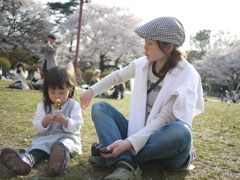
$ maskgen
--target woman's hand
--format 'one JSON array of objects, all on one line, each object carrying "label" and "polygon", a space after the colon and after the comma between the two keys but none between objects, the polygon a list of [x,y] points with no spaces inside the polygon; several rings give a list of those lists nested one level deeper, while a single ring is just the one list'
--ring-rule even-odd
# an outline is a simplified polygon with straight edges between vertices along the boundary
[{"label": "woman's hand", "polygon": [[123,152],[132,148],[132,144],[126,139],[124,140],[118,140],[113,143],[107,147],[108,150],[112,150],[112,153],[110,154],[105,154],[101,153],[101,156],[105,158],[115,157],[122,153]]},{"label": "woman's hand", "polygon": [[80,105],[83,110],[85,110],[91,101],[94,96],[94,93],[92,89],[90,87],[89,89],[80,95],[80,103],[81,101]]}]

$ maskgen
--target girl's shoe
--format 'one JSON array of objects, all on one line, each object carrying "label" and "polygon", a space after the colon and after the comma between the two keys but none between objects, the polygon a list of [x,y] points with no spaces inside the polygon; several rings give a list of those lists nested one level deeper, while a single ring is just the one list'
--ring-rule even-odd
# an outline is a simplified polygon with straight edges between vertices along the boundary
[{"label": "girl's shoe", "polygon": [[59,142],[55,142],[52,146],[50,151],[50,155],[47,168],[46,170],[49,176],[55,176],[60,175],[63,170],[67,164],[66,151],[66,149],[63,143]]},{"label": "girl's shoe", "polygon": [[2,150],[1,157],[1,161],[3,165],[9,169],[13,170],[13,171],[19,175],[25,175],[29,174],[32,168],[33,164],[33,157],[29,154],[28,153],[24,154],[19,153],[17,150],[9,148],[6,148]]},{"label": "girl's shoe", "polygon": [[137,168],[135,170],[128,162],[124,161],[119,161],[117,164],[117,166],[122,164],[126,166],[130,169],[132,170],[130,171],[124,168],[119,167],[121,168],[119,168],[117,167],[114,172],[106,177],[105,176],[105,180],[141,180],[141,170],[137,164]]}]

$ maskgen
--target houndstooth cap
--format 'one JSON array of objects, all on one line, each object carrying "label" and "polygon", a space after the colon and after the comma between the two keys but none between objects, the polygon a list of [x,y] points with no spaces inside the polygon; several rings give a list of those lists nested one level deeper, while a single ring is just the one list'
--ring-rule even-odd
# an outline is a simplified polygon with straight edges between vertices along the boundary
[{"label": "houndstooth cap", "polygon": [[184,43],[185,39],[185,33],[184,28],[181,22],[177,19],[173,17],[159,17],[137,28],[134,32],[140,36],[141,37],[147,39],[162,41],[172,43],[176,45],[180,46]]}]

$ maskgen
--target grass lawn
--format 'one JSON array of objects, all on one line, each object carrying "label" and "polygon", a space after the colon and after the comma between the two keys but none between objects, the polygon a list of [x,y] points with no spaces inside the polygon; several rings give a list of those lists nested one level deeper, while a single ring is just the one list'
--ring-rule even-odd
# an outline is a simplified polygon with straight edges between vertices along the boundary
[{"label": "grass lawn", "polygon": [[[192,131],[193,131],[194,145],[196,150],[197,156],[193,164],[197,167],[190,172],[186,171],[178,171],[180,172],[169,171],[155,167],[150,164],[142,164],[141,168],[143,171],[143,180],[176,180],[186,179],[190,180],[225,179],[227,180],[240,179],[240,105],[232,103],[229,107],[227,103],[205,101],[205,112],[194,119]],[[35,133],[33,129],[32,122],[36,109],[37,105],[42,98],[41,92],[36,90],[21,90],[5,88],[9,81],[0,81],[0,149],[10,147],[18,149],[29,146]],[[36,180],[45,179],[90,180],[95,180],[102,179],[111,172],[109,171],[93,170],[88,163],[88,158],[90,154],[90,147],[92,143],[98,141],[94,126],[91,120],[90,112],[91,104],[86,110],[82,112],[84,120],[84,124],[81,130],[81,134],[83,150],[83,154],[72,159],[67,167],[63,172],[62,176],[54,178],[48,177],[45,171],[46,165],[46,161],[36,165],[28,176],[18,176],[6,168],[0,163],[0,179],[32,179]],[[104,100],[109,102],[116,107],[128,118],[129,111],[130,94],[126,94],[125,98],[121,100],[94,98],[92,103],[100,100]],[[74,98],[79,101],[80,90]]]}]

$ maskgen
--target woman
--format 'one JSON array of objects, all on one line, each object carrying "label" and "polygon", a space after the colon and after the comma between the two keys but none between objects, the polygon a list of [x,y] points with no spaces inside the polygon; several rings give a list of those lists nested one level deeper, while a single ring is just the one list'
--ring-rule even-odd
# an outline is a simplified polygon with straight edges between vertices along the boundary
[{"label": "woman", "polygon": [[13,83],[9,84],[9,86],[7,87],[12,88],[16,88],[25,90],[29,89],[29,87],[27,83],[28,71],[26,71],[25,66],[23,63],[19,63],[17,66],[16,71],[17,72],[13,74],[15,79],[16,79],[18,80]]},{"label": "woman", "polygon": [[92,165],[106,167],[116,165],[116,170],[104,179],[141,179],[141,171],[138,164],[143,162],[150,161],[163,168],[174,170],[188,169],[192,162],[194,155],[194,150],[192,144],[192,139],[191,126],[193,117],[203,112],[204,107],[203,100],[203,96],[200,77],[196,70],[185,59],[179,48],[185,41],[185,32],[183,26],[179,20],[173,17],[160,17],[149,22],[137,28],[135,31],[139,36],[145,39],[145,57],[142,57],[132,62],[126,67],[107,76],[91,87],[80,96],[81,106],[84,110],[87,107],[94,96],[103,92],[114,85],[128,80],[134,78],[134,87],[132,92],[129,121],[118,111],[108,103],[101,101],[94,104],[92,108],[92,118],[101,144],[111,150],[112,154],[105,154],[101,153],[100,156],[90,156],[89,161]]}]

